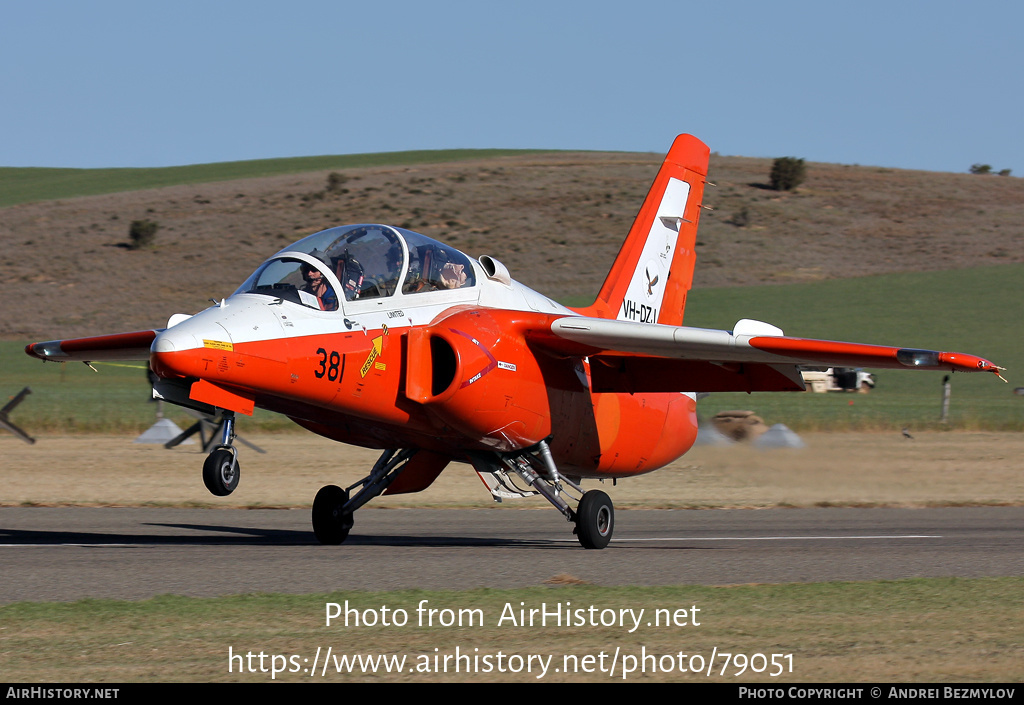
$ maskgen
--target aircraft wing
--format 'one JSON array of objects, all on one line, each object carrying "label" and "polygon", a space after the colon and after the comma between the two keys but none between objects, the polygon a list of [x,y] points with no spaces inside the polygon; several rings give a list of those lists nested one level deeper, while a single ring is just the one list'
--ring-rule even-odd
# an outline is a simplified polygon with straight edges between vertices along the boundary
[{"label": "aircraft wing", "polygon": [[58,340],[35,343],[26,346],[26,354],[43,360],[64,362],[73,361],[88,362],[114,360],[133,360],[148,361],[150,357],[150,347],[158,332],[157,330],[147,330],[134,332],[74,339]]},{"label": "aircraft wing", "polygon": [[770,324],[745,319],[738,322],[732,331],[645,324],[627,321],[567,316],[551,321],[549,330],[533,337],[535,343],[551,352],[589,356],[592,388],[595,392],[720,391],[796,391],[804,388],[799,368],[839,366],[999,373],[1002,369],[985,359],[970,354],[789,337]]}]

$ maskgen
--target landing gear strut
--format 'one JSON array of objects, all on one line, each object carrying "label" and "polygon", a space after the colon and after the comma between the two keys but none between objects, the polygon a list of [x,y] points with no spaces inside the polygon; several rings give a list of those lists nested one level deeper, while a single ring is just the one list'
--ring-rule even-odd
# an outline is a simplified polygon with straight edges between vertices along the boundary
[{"label": "landing gear strut", "polygon": [[[584,491],[577,482],[559,473],[554,463],[548,444],[544,440],[534,447],[514,453],[473,453],[468,458],[487,483],[490,477],[491,492],[497,498],[541,494],[575,526],[574,532],[583,548],[604,549],[611,540],[614,527],[614,507],[608,495],[598,490]],[[345,489],[331,484],[321,488],[314,500],[312,510],[312,526],[317,539],[321,544],[334,545],[344,543],[354,525],[353,514],[362,505],[388,488],[415,456],[417,449],[391,449],[385,451],[375,463],[369,475]],[[525,482],[529,489],[521,489],[512,480],[513,474]],[[576,503],[575,511],[566,498]]]},{"label": "landing gear strut", "polygon": [[[320,544],[337,545],[345,541],[354,523],[353,516],[355,510],[384,491],[397,477],[417,451],[413,449],[391,449],[385,451],[376,462],[368,476],[344,489],[334,485],[325,486],[318,492],[314,500],[312,511],[312,522],[314,533]],[[355,495],[350,497],[350,492],[356,488],[361,488]]]},{"label": "landing gear strut", "polygon": [[[472,458],[474,465],[479,473],[488,475],[495,481],[490,490],[496,498],[540,494],[565,516],[567,520],[575,525],[574,532],[581,545],[587,549],[601,549],[606,547],[612,538],[614,526],[614,506],[608,495],[598,490],[583,491],[579,484],[560,474],[555,466],[547,441],[542,441],[533,447],[517,453],[497,453],[500,464],[479,456]],[[509,471],[526,483],[532,489],[524,490],[516,487],[509,477]],[[574,511],[564,497],[577,500],[577,506]]]},{"label": "landing gear strut", "polygon": [[211,493],[216,496],[226,496],[230,494],[237,488],[240,478],[240,469],[237,457],[237,450],[232,444],[234,437],[234,417],[233,412],[224,412],[223,433],[220,445],[216,446],[204,462],[203,473],[204,484]]}]

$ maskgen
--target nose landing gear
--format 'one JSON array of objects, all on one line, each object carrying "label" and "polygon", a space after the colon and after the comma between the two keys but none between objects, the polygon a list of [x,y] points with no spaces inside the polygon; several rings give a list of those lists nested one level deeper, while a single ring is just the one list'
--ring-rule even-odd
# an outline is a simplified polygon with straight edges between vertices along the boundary
[{"label": "nose landing gear", "polygon": [[209,455],[204,463],[203,472],[204,483],[209,491],[216,496],[227,496],[237,488],[240,477],[240,470],[237,459],[237,450],[233,447],[220,446]]},{"label": "nose landing gear", "polygon": [[224,412],[222,442],[209,455],[204,463],[203,470],[203,480],[208,490],[215,496],[226,496],[230,494],[237,488],[240,478],[240,469],[237,457],[237,449],[231,444],[235,437],[234,428],[234,416],[232,412]]}]

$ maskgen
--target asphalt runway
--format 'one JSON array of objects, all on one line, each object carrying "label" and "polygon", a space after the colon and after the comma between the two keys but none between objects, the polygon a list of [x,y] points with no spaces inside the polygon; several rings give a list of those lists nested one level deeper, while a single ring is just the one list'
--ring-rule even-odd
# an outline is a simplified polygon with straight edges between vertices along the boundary
[{"label": "asphalt runway", "polygon": [[258,592],[314,593],[338,590],[451,589],[530,586],[576,579],[601,585],[734,584],[961,576],[1024,576],[1024,507],[971,507],[908,509],[641,510],[616,512],[615,539],[607,549],[589,552],[578,545],[568,524],[553,510],[364,509],[357,513],[354,531],[345,545],[329,547],[315,543],[307,510],[231,510],[151,508],[16,508],[0,508],[0,602],[71,600],[86,598],[144,599],[159,594],[210,596]]}]

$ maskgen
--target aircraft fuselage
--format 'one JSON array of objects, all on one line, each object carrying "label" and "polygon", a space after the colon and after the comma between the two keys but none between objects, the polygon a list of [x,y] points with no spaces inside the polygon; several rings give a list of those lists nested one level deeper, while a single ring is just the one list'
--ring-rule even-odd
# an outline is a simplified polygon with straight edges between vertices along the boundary
[{"label": "aircraft fuselage", "polygon": [[[697,431],[694,395],[674,393],[591,393],[589,363],[585,358],[556,356],[531,349],[528,337],[556,318],[574,313],[514,281],[494,281],[476,261],[478,283],[476,288],[341,302],[340,310],[323,311],[261,293],[240,293],[157,334],[152,347],[151,367],[161,377],[187,387],[191,401],[250,415],[255,406],[287,415],[303,427],[334,440],[371,448],[419,447],[456,458],[473,451],[518,451],[547,438],[558,466],[573,476],[622,477],[651,471],[681,456],[691,447]],[[487,299],[521,308],[482,308],[478,302]],[[552,428],[552,417],[562,428]]]}]

